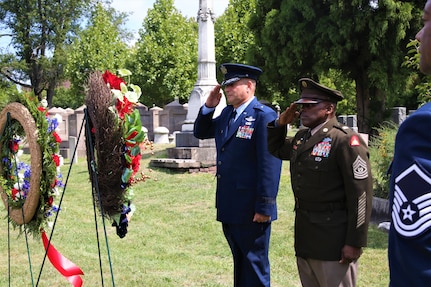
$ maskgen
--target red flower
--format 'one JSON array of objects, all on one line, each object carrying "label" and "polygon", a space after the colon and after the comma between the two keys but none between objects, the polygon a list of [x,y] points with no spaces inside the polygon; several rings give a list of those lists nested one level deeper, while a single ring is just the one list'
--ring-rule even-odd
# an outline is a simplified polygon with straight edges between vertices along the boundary
[{"label": "red flower", "polygon": [[132,166],[133,174],[136,174],[138,171],[140,166],[141,154],[136,155],[132,160],[132,164],[131,162]]},{"label": "red flower", "polygon": [[126,84],[126,83],[123,79],[118,77],[107,70],[106,70],[104,74],[102,76],[105,83],[108,84],[111,89],[115,89],[120,90],[120,84],[122,83]]},{"label": "red flower", "polygon": [[53,132],[53,136],[55,140],[57,143],[61,143],[62,141],[61,137],[59,136],[57,132]]},{"label": "red flower", "polygon": [[50,196],[47,201],[47,204],[50,206],[52,206],[54,200],[52,196]]},{"label": "red flower", "polygon": [[60,166],[60,158],[57,154],[53,154],[52,157],[57,167]]},{"label": "red flower", "polygon": [[14,188],[12,188],[11,192],[12,200],[14,200],[14,202],[17,198],[17,193],[18,195],[20,191]]},{"label": "red flower", "polygon": [[123,101],[122,101],[118,99],[116,101],[116,108],[118,112],[120,119],[124,119],[125,114],[131,114],[133,111],[133,104],[125,97],[123,97]]},{"label": "red flower", "polygon": [[41,106],[38,106],[37,108],[38,110],[46,115],[48,114],[47,109]]},{"label": "red flower", "polygon": [[19,145],[17,141],[16,140],[12,140],[11,142],[10,140],[10,144],[9,146],[10,150],[14,153],[18,152],[19,148]]}]

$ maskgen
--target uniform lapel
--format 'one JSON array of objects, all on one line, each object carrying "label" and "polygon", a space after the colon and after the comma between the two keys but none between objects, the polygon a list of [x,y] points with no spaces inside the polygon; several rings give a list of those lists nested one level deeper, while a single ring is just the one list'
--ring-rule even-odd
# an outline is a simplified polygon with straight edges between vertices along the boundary
[{"label": "uniform lapel", "polygon": [[[236,135],[238,129],[243,122],[245,117],[253,114],[253,108],[255,105],[257,101],[256,97],[255,99],[251,101],[244,111],[240,114],[239,113],[238,117],[234,123],[232,123],[227,133],[227,137],[226,135],[225,140],[226,142],[227,140],[235,135]],[[226,126],[227,126],[229,118],[226,121]],[[232,109],[231,112],[233,109],[232,107]]]},{"label": "uniform lapel", "polygon": [[336,118],[329,120],[326,124],[319,129],[314,135],[310,137],[308,141],[304,143],[304,150],[307,150],[311,148],[322,140],[333,127],[336,122]]}]

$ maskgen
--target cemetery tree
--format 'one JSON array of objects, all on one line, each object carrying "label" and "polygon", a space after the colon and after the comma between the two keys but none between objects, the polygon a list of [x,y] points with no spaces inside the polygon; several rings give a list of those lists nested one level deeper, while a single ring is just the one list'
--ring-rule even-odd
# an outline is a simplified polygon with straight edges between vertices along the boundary
[{"label": "cemetery tree", "polygon": [[250,27],[254,31],[257,48],[256,58],[260,58],[266,73],[262,75],[263,81],[270,79],[276,89],[287,94],[290,88],[296,88],[298,79],[305,76],[315,78],[331,68],[340,70],[355,82],[356,90],[356,105],[359,131],[367,133],[384,118],[386,97],[396,93],[404,83],[406,70],[402,68],[401,64],[406,53],[406,43],[414,37],[420,26],[421,13],[425,0],[416,2],[388,0],[384,1],[364,0],[343,1],[335,0],[321,1],[257,0],[257,14],[251,19]]},{"label": "cemetery tree", "polygon": [[39,99],[46,98],[50,106],[52,102],[56,86],[64,79],[64,70],[65,60],[64,47],[79,28],[80,19],[90,0],[65,0],[61,1],[47,0],[42,1],[26,0],[2,0],[0,4],[0,25],[11,33],[11,44],[14,49],[14,61],[2,62],[0,73],[11,82],[32,90]]},{"label": "cemetery tree", "polygon": [[[247,58],[247,52],[250,47],[254,45],[254,36],[248,26],[248,22],[251,16],[255,11],[255,0],[248,1],[236,0],[230,0],[227,8],[221,16],[216,19],[215,26],[215,40],[216,58],[219,64],[227,62],[245,63],[249,62]],[[250,64],[254,64],[251,60]]]},{"label": "cemetery tree", "polygon": [[187,101],[197,79],[198,37],[198,26],[195,18],[188,19],[180,14],[180,13],[174,6],[174,0],[156,0],[152,9],[148,10],[147,14],[139,33],[139,38],[136,44],[136,53],[129,65],[129,69],[133,72],[132,78],[133,82],[141,87],[142,91],[142,95],[140,101],[150,107],[154,105],[162,107],[177,98],[183,102]]},{"label": "cemetery tree", "polygon": [[[216,59],[219,64],[230,62],[245,63],[247,64],[261,66],[259,59],[253,51],[255,47],[254,35],[248,24],[252,15],[256,12],[256,0],[245,1],[241,0],[230,0],[227,8],[221,16],[216,19],[215,26],[215,39]],[[260,82],[258,87],[257,94],[260,100],[266,100],[269,102],[279,102],[279,93],[274,92],[266,82]],[[218,81],[221,82],[223,76],[218,72]]]},{"label": "cemetery tree", "polygon": [[[58,106],[67,106],[72,108],[76,108],[84,104],[85,92],[85,86],[89,73],[96,70],[102,71],[109,70],[114,74],[118,68],[125,68],[129,50],[126,43],[130,35],[125,31],[120,28],[127,16],[123,13],[119,13],[112,8],[108,7],[104,7],[101,3],[97,3],[92,7],[88,25],[78,35],[72,43],[67,49],[67,63],[65,73],[71,84],[70,90],[66,92],[65,96],[61,98],[61,102]],[[66,95],[73,95],[68,97]]]}]

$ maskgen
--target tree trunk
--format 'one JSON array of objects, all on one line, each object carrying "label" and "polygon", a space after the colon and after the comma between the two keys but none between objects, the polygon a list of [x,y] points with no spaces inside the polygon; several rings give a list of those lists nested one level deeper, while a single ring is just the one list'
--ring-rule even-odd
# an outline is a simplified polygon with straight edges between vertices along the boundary
[{"label": "tree trunk", "polygon": [[364,71],[360,71],[357,75],[355,79],[356,89],[356,97],[357,117],[358,131],[361,133],[368,133],[371,129],[369,125],[369,121],[370,91],[368,86],[367,73]]},{"label": "tree trunk", "polygon": [[382,90],[377,87],[373,86],[369,87],[370,82],[367,75],[365,71],[361,71],[355,79],[356,87],[356,99],[357,115],[358,131],[362,133],[371,134],[375,132],[374,128],[385,119],[385,104],[386,102],[385,95]]}]

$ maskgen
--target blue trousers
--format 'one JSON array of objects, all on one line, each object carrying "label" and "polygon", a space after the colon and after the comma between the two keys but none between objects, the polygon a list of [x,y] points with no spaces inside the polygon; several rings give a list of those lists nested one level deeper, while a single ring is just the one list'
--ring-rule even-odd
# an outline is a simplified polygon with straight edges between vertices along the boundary
[{"label": "blue trousers", "polygon": [[268,254],[269,252],[269,247],[271,227],[271,223],[230,224],[223,223],[222,225],[224,234],[232,252],[234,264],[234,287],[270,287],[270,266]]}]

